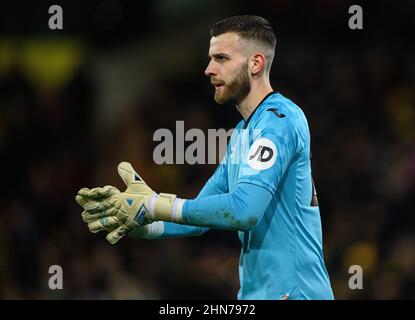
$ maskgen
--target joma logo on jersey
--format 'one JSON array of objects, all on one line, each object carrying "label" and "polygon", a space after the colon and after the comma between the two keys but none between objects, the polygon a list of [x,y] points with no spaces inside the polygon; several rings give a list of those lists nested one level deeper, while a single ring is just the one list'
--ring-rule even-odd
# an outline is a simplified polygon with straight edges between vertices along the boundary
[{"label": "joma logo on jersey", "polygon": [[[272,149],[266,146],[263,146],[261,144],[253,155],[249,157],[249,160],[251,160],[257,156],[258,155],[257,159],[256,160],[261,162],[265,162],[269,161],[272,157],[274,153]],[[265,155],[267,156],[264,156]]]},{"label": "joma logo on jersey", "polygon": [[260,138],[253,143],[249,150],[247,160],[248,165],[252,168],[256,170],[264,170],[269,168],[275,163],[277,152],[275,144],[270,140],[266,138]]}]

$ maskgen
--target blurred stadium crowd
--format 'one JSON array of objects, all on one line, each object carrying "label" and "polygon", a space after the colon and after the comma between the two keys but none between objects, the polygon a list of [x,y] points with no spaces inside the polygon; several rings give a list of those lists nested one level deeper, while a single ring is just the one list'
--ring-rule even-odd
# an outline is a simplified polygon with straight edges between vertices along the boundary
[{"label": "blurred stadium crowd", "polygon": [[[364,8],[364,31],[348,30],[348,2],[317,1],[306,4],[295,1],[263,1],[262,6],[225,1],[148,1],[136,8],[124,1],[112,0],[82,4],[64,2],[64,31],[47,30],[47,2],[24,12],[23,25],[12,21],[13,4],[2,4],[0,42],[0,299],[235,299],[238,288],[238,261],[240,247],[236,233],[212,231],[199,238],[160,240],[124,239],[114,247],[106,243],[104,234],[91,234],[81,219],[81,211],[73,199],[79,188],[110,184],[124,188],[116,170],[118,162],[128,160],[155,191],[175,192],[183,198],[194,197],[214,170],[215,165],[156,165],[153,161],[153,132],[159,128],[175,129],[175,121],[184,120],[186,129],[233,128],[241,117],[232,106],[216,106],[212,98],[213,91],[204,75],[211,23],[229,15],[245,13],[264,15],[274,24],[278,38],[277,51],[271,77],[273,86],[302,107],[308,118],[312,135],[313,173],[319,197],[323,227],[325,257],[336,299],[415,299],[415,293],[415,83],[415,48],[412,36],[414,3],[404,1],[399,6],[391,1],[381,1]],[[48,268],[55,263],[63,267],[64,290],[50,290]],[[350,265],[361,265],[364,271],[364,290],[349,290]]]}]

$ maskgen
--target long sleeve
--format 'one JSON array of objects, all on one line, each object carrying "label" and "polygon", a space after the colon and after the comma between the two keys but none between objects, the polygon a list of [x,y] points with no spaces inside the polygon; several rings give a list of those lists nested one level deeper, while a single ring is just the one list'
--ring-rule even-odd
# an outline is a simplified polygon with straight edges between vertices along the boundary
[{"label": "long sleeve", "polygon": [[248,183],[239,183],[233,192],[222,194],[209,196],[186,201],[183,207],[183,219],[186,224],[222,230],[246,231],[252,228],[260,221],[272,198],[272,194],[266,189],[260,186]]},{"label": "long sleeve", "polygon": [[[207,232],[210,229],[206,227],[178,224],[170,222],[157,221],[147,225],[143,231],[138,230],[133,230],[130,234],[130,236],[135,238],[158,239],[163,239],[184,237],[199,236]],[[227,192],[227,178],[225,172],[224,164],[220,164],[210,178],[203,187],[195,199],[198,199]]]}]

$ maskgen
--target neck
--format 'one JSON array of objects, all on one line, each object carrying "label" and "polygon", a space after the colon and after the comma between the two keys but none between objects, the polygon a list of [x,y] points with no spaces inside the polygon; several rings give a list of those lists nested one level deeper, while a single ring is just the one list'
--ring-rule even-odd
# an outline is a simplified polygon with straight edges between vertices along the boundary
[{"label": "neck", "polygon": [[273,91],[273,90],[269,82],[259,84],[254,82],[252,84],[250,93],[246,97],[245,99],[236,105],[237,110],[240,112],[245,121],[247,120],[258,105],[263,99],[266,95]]}]

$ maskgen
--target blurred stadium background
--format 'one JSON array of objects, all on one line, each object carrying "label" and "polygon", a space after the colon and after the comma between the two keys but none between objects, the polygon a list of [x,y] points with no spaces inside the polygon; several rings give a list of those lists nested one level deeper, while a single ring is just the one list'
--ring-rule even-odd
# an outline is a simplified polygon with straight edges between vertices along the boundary
[{"label": "blurred stadium background", "polygon": [[[233,14],[260,14],[272,21],[278,37],[277,52],[271,76],[274,88],[295,101],[307,113],[312,135],[313,173],[319,197],[324,234],[324,252],[336,299],[415,299],[415,69],[414,23],[415,5],[413,1],[377,1],[370,4],[363,1],[255,1],[249,3],[219,0],[163,0],[132,2],[116,0],[93,1],[4,1],[0,6],[0,298],[7,299],[213,299],[235,299],[238,288],[238,261],[240,248],[236,233],[212,231],[199,238],[167,240],[123,240],[114,247],[106,243],[104,234],[91,235],[83,223],[74,196],[80,187],[111,184],[124,188],[115,170],[119,161],[129,160],[154,190],[177,193],[182,197],[195,197],[216,165],[156,165],[152,158],[154,131],[160,128],[175,128],[175,120],[184,120],[186,129],[231,128],[241,119],[234,107],[216,105],[212,98],[213,91],[203,72],[207,64],[210,24]],[[352,31],[348,28],[348,7],[353,4],[363,5],[364,30]],[[63,7],[64,31],[53,31],[48,28],[48,9],[54,3]],[[364,268],[364,290],[349,290],[348,267],[357,264]],[[48,289],[48,267],[55,264],[63,266],[64,290]]]}]

